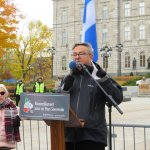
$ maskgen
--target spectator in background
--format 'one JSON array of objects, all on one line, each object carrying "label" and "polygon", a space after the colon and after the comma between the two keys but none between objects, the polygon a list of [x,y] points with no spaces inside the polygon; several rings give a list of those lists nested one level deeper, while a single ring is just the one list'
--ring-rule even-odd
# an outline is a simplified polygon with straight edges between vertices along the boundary
[{"label": "spectator in background", "polygon": [[34,86],[33,87],[33,92],[38,93],[45,93],[46,91],[46,87],[44,81],[43,83],[43,78],[41,77],[39,77],[36,82]]},{"label": "spectator in background", "polygon": [[16,144],[16,142],[20,142],[21,141],[20,136],[19,128],[20,124],[20,119],[18,115],[17,116],[18,112],[16,105],[13,102],[8,96],[9,95],[8,91],[5,86],[6,85],[0,84],[0,150],[10,150],[15,148]]},{"label": "spectator in background", "polygon": [[17,81],[16,87],[14,95],[16,99],[16,105],[17,107],[20,101],[20,95],[21,93],[26,91],[23,81],[23,79],[22,81],[21,79]]}]

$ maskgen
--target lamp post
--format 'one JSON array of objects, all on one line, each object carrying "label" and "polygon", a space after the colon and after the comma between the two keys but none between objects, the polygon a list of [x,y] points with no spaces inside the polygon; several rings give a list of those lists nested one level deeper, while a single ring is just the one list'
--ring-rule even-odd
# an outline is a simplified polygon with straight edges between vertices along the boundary
[{"label": "lamp post", "polygon": [[116,45],[118,53],[118,62],[117,75],[120,76],[121,76],[121,53],[123,49],[122,50],[123,45],[120,43]]},{"label": "lamp post", "polygon": [[47,50],[51,55],[51,78],[53,78],[53,61],[56,49],[54,48],[56,47],[51,46],[53,47],[48,48],[48,50]]},{"label": "lamp post", "polygon": [[103,57],[103,67],[104,67],[106,72],[107,72],[108,64],[108,59],[111,55],[112,48],[107,46],[108,45],[105,46],[100,49],[100,52],[102,52],[101,56]]}]

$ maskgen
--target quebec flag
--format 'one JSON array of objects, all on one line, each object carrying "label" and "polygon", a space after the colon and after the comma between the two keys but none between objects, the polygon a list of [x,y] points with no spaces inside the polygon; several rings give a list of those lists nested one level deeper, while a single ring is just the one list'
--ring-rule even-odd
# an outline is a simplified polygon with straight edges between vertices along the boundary
[{"label": "quebec flag", "polygon": [[93,53],[94,55],[93,60],[95,63],[98,59],[98,55],[97,42],[96,24],[95,10],[94,1],[95,0],[85,0],[84,14],[83,19],[83,23],[82,38],[82,42],[86,42],[91,44],[94,51]]}]

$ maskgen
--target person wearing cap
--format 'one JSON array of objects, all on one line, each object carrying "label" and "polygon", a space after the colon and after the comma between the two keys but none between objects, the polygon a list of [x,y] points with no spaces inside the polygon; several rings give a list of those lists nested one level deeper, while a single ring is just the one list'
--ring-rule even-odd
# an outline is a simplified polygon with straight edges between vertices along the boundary
[{"label": "person wearing cap", "polygon": [[18,105],[20,101],[20,95],[21,93],[26,91],[23,81],[23,79],[22,81],[21,79],[17,81],[16,88],[14,94],[14,95],[16,98],[16,104],[18,107]]},{"label": "person wearing cap", "polygon": [[16,106],[12,100],[8,97],[9,94],[7,89],[5,85],[1,84],[0,85],[0,150],[10,150],[15,148],[16,146],[16,142],[20,142],[21,141],[19,128],[20,126],[20,122],[21,120],[19,116],[18,115],[18,111]]},{"label": "person wearing cap", "polygon": [[43,78],[41,77],[39,77],[36,82],[34,86],[33,87],[33,91],[36,93],[45,93],[46,91],[46,87],[44,81],[43,83]]}]

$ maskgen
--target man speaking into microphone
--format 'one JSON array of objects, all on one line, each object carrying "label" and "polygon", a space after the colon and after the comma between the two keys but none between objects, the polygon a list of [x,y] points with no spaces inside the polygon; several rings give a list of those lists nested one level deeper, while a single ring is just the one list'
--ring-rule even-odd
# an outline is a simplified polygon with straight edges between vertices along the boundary
[{"label": "man speaking into microphone", "polygon": [[111,95],[117,104],[121,104],[123,97],[122,88],[111,78],[107,74],[98,64],[92,61],[93,55],[93,50],[90,44],[86,43],[78,43],[73,46],[73,50],[72,55],[74,61],[69,64],[69,66],[72,70],[70,74],[65,77],[64,80],[63,90],[70,93],[70,107],[72,108],[76,115],[81,121],[82,127],[66,127],[65,130],[66,150],[104,150],[107,145],[107,129],[105,115],[105,105],[107,101],[107,97],[106,96],[96,83],[95,79],[101,87],[110,95]]}]

